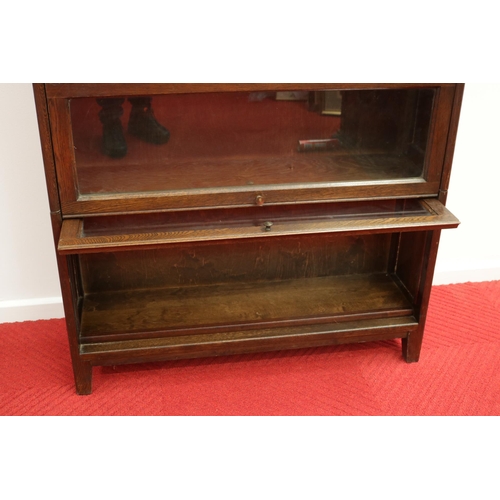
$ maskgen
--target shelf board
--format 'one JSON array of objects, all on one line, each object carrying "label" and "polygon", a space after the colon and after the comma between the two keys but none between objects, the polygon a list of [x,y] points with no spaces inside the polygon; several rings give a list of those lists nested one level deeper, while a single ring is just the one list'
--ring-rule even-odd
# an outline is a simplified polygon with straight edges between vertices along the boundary
[{"label": "shelf board", "polygon": [[376,274],[337,276],[277,281],[261,281],[252,283],[193,286],[174,288],[95,293],[84,295],[80,338],[83,343],[133,339],[158,336],[216,332],[238,328],[245,329],[304,324],[363,319],[409,316],[413,313],[411,304],[390,275]]}]

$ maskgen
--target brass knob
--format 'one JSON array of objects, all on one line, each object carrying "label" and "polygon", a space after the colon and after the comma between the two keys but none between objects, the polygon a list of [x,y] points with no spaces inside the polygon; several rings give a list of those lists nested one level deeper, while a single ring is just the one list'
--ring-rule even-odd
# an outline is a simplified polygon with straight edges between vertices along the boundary
[{"label": "brass knob", "polygon": [[264,204],[264,199],[262,195],[257,195],[255,201],[258,206],[263,206]]},{"label": "brass knob", "polygon": [[273,224],[273,222],[268,221],[264,223],[264,227],[265,231],[270,231]]}]

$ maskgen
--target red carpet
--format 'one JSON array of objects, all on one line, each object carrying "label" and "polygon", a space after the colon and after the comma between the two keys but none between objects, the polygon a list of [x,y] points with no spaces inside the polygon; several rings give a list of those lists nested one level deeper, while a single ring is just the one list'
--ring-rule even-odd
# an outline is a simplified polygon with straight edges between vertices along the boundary
[{"label": "red carpet", "polygon": [[0,324],[0,415],[9,415],[465,415],[500,415],[500,281],[433,287],[420,363],[406,364],[402,359],[400,341],[391,341],[273,353],[152,364],[94,368],[94,393],[90,396],[75,395],[63,320]]}]

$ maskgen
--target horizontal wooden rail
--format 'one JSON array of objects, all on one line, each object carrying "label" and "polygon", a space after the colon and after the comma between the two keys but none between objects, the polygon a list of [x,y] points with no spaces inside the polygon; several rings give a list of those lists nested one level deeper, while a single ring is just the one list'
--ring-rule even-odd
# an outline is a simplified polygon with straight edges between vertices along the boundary
[{"label": "horizontal wooden rail", "polygon": [[458,227],[460,221],[435,199],[421,201],[423,207],[427,208],[429,215],[411,215],[390,216],[371,218],[366,216],[358,218],[340,216],[323,219],[297,220],[278,219],[274,220],[249,221],[240,225],[228,225],[223,222],[217,227],[213,225],[205,229],[202,223],[196,228],[193,223],[187,228],[165,226],[165,230],[155,230],[151,232],[135,232],[124,226],[119,234],[85,235],[84,219],[68,219],[63,222],[58,248],[59,254],[73,254],[121,250],[139,247],[152,247],[166,244],[222,240],[324,233],[393,232],[441,229]]}]

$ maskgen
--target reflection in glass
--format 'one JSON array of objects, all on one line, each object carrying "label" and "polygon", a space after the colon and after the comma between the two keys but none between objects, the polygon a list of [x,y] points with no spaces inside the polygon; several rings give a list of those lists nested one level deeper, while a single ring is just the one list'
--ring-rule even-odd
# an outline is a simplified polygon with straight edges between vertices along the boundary
[{"label": "reflection in glass", "polygon": [[[127,142],[123,131],[122,120],[124,99],[110,98],[102,98],[96,100],[101,108],[99,114],[99,118],[103,128],[102,137],[102,153],[112,158],[121,158],[125,156],[127,152]],[[167,144],[170,135],[169,131],[156,121],[151,105],[152,97],[137,97],[128,99],[131,105],[130,116],[128,122],[128,133],[133,136],[148,143],[155,144]]]},{"label": "reflection in glass", "polygon": [[107,99],[80,98],[71,100],[71,114],[78,186],[81,194],[144,192],[251,186],[353,182],[408,179],[422,176],[423,172],[434,94],[434,89],[409,89],[405,90],[379,90],[195,93]]}]

